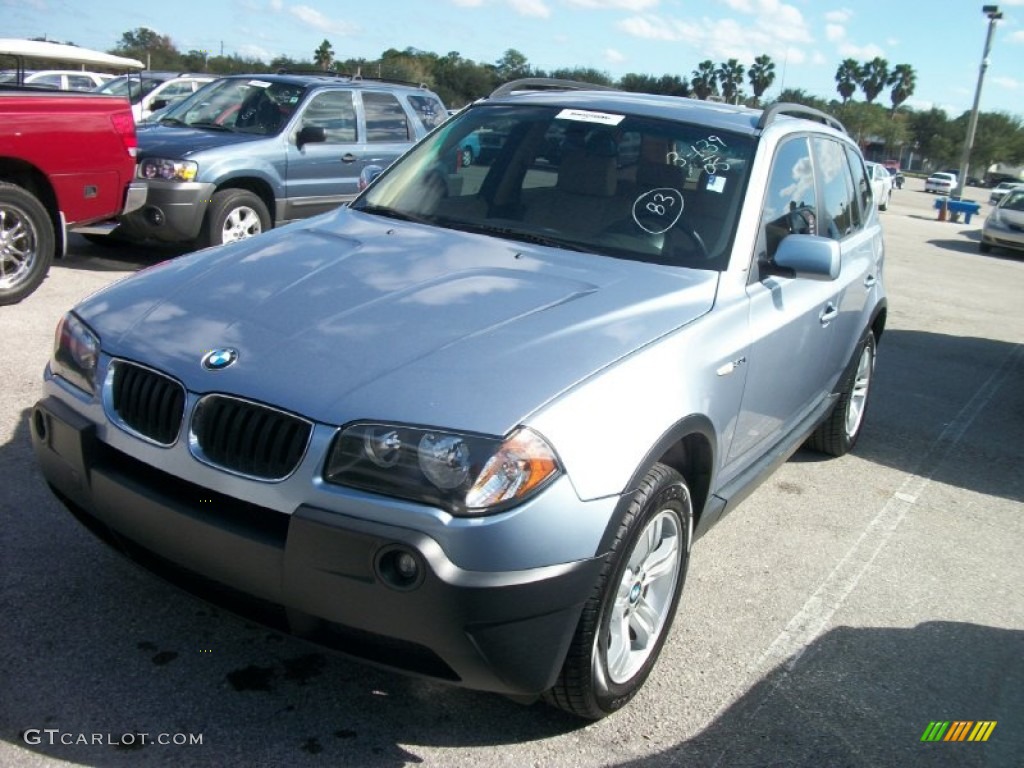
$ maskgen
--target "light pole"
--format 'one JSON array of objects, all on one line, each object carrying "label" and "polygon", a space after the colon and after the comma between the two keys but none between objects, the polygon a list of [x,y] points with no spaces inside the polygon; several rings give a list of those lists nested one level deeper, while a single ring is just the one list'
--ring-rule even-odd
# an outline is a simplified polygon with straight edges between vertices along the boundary
[{"label": "light pole", "polygon": [[961,200],[966,180],[971,150],[973,146],[978,118],[980,98],[996,23],[1003,16],[997,5],[984,5],[982,11],[987,15],[989,22],[983,55],[980,67],[973,105],[960,163],[960,170],[955,198]]}]

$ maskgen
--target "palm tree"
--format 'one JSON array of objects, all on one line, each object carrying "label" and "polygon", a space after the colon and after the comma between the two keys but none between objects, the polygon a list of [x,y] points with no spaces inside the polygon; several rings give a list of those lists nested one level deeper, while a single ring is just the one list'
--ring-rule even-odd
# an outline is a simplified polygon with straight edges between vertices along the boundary
[{"label": "palm tree", "polygon": [[837,85],[837,90],[844,104],[851,98],[856,91],[861,79],[861,66],[853,59],[848,58],[842,61],[836,71],[835,78]]},{"label": "palm tree", "polygon": [[738,91],[742,85],[745,72],[744,66],[739,63],[738,60],[733,58],[721,64],[715,71],[715,73],[722,87],[722,94],[726,103],[733,103],[736,98]]},{"label": "palm tree", "polygon": [[897,109],[903,103],[913,94],[916,83],[916,74],[912,66],[907,64],[898,64],[892,71],[888,84],[893,86],[891,93],[892,109],[892,114],[895,115]]},{"label": "palm tree", "polygon": [[861,76],[860,85],[865,95],[866,102],[870,104],[879,94],[890,81],[890,75],[888,62],[880,57],[876,57],[861,67]]},{"label": "palm tree", "polygon": [[698,99],[706,100],[710,95],[718,93],[717,77],[715,66],[711,60],[705,60],[698,65],[698,68],[693,71],[693,76],[691,82],[692,90]]},{"label": "palm tree", "polygon": [[766,53],[756,58],[748,70],[748,78],[754,94],[755,103],[759,102],[762,95],[771,85],[775,78],[775,66],[770,57]]},{"label": "palm tree", "polygon": [[314,53],[314,63],[325,71],[329,69],[333,61],[334,52],[329,41],[325,38]]}]

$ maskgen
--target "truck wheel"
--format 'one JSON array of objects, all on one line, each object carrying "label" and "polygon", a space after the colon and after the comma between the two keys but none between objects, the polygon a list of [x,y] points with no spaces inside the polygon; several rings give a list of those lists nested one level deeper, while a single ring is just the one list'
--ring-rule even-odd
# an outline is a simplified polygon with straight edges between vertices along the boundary
[{"label": "truck wheel", "polygon": [[641,688],[655,664],[670,629],[684,581],[692,535],[692,505],[687,485],[679,472],[658,463],[647,474],[631,500],[597,584],[584,609],[560,675],[554,687],[544,694],[546,702],[583,718],[599,719],[623,707]]},{"label": "truck wheel", "polygon": [[52,261],[55,248],[55,234],[52,221],[44,206],[27,190],[9,183],[0,183],[0,305],[16,303],[30,294],[39,286],[45,277]]},{"label": "truck wheel", "polygon": [[845,383],[839,398],[830,414],[818,427],[807,441],[807,446],[814,450],[838,457],[846,454],[854,447],[862,430],[864,415],[867,407],[872,384],[876,350],[876,343],[873,333],[869,330],[855,352],[857,359],[856,367]]},{"label": "truck wheel", "polygon": [[271,228],[272,224],[270,215],[266,206],[260,197],[246,189],[224,189],[214,194],[204,224],[203,238],[206,245],[218,245],[248,238],[259,234]]}]

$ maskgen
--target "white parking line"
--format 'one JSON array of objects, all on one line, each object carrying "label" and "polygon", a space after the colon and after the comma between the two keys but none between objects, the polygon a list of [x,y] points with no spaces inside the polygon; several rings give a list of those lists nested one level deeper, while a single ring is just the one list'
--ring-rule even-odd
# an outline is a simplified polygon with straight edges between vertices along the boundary
[{"label": "white parking line", "polygon": [[[949,454],[957,447],[967,429],[988,404],[1013,370],[1019,358],[1024,357],[1024,345],[1016,345],[999,366],[943,430],[920,459],[913,471],[890,497],[828,576],[765,651],[752,669],[752,681],[736,692],[715,716],[716,720],[757,682],[778,667],[773,686],[756,708],[755,713],[761,709],[791,672],[807,648],[819,637],[899,526],[905,516],[929,485],[936,471]],[[715,762],[717,766],[727,754],[724,750]]]}]

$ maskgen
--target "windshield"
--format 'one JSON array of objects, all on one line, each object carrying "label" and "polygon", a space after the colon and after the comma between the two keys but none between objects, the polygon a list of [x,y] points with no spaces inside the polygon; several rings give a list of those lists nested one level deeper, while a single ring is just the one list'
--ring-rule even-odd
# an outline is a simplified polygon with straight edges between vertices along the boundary
[{"label": "windshield", "polygon": [[479,104],[456,115],[395,164],[350,206],[355,210],[532,243],[666,265],[722,269],[727,263],[753,151],[753,139],[701,126],[618,113],[614,115],[553,107]]},{"label": "windshield", "polygon": [[168,108],[158,122],[163,125],[181,125],[263,135],[277,134],[287,123],[304,96],[306,88],[297,84],[265,81],[254,78],[228,78],[212,82],[182,101]]},{"label": "windshield", "polygon": [[137,76],[118,76],[97,88],[96,92],[128,98],[133,105],[140,102],[143,96],[147,95],[160,85],[163,81],[150,78],[141,79]]}]

